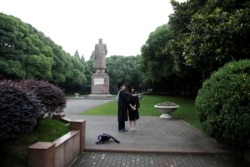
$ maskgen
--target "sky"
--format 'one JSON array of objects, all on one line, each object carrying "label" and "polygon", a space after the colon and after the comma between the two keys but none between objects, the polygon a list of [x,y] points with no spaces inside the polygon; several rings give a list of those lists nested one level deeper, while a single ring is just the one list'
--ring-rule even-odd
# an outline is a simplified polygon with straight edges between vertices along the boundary
[{"label": "sky", "polygon": [[[26,23],[30,24],[39,31],[43,32],[45,36],[46,36],[62,47],[64,51],[72,55],[78,50],[80,56],[84,56],[85,60],[89,60],[90,57],[96,43],[98,43],[98,39],[102,38],[104,43],[106,43],[108,50],[107,56],[117,55],[128,56],[135,56],[141,53],[141,48],[145,43],[148,38],[150,33],[154,31],[158,27],[169,22],[169,15],[174,12],[169,0],[0,0],[0,12],[17,17]],[[184,0],[179,0],[177,1],[181,2]]]}]

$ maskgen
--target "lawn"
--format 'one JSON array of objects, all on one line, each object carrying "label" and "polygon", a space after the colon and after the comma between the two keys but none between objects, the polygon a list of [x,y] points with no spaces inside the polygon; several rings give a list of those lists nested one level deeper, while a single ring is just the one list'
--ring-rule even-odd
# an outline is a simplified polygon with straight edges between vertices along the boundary
[{"label": "lawn", "polygon": [[[140,107],[139,112],[141,116],[160,116],[161,114],[158,110],[154,108],[154,105],[158,103],[167,101],[172,102],[174,102],[180,106],[172,115],[178,118],[182,119],[194,127],[201,130],[200,124],[197,118],[197,117],[194,106],[194,99],[179,97],[152,95],[143,95],[143,97],[141,101],[140,102]],[[82,113],[84,115],[109,115],[113,116],[117,115],[117,101],[112,101],[96,107],[88,110]]]}]

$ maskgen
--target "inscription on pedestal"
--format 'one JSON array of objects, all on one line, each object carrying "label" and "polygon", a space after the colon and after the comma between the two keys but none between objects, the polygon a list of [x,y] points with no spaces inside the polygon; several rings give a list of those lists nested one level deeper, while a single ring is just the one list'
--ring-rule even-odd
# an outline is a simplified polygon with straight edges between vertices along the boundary
[{"label": "inscription on pedestal", "polygon": [[104,85],[104,78],[94,78],[94,85]]},{"label": "inscription on pedestal", "polygon": [[91,93],[94,94],[109,94],[109,76],[105,73],[95,73],[92,75],[91,84]]}]

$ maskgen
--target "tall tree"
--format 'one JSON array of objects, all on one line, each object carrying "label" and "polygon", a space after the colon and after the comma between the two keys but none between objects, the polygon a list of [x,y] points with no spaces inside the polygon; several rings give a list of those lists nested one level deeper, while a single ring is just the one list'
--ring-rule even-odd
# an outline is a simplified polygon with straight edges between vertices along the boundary
[{"label": "tall tree", "polygon": [[223,66],[226,63],[235,60],[245,59],[249,58],[250,52],[250,46],[249,42],[250,32],[250,6],[246,2],[248,1],[237,1],[231,0],[229,1],[209,1],[203,9],[193,15],[190,23],[189,28],[190,32],[186,36],[184,43],[184,49],[186,64],[193,67],[200,71],[204,79],[208,78],[212,72]]},{"label": "tall tree", "polygon": [[174,57],[171,57],[170,53],[166,50],[166,46],[169,41],[171,38],[171,33],[169,25],[165,24],[157,28],[154,32],[150,33],[148,40],[147,40],[145,45],[143,45],[141,49],[142,55],[142,61],[141,68],[142,70],[148,77],[150,79],[154,82],[158,83],[162,81],[162,79],[166,79],[173,74],[174,61]]},{"label": "tall tree", "polygon": [[61,86],[70,90],[69,85],[73,83],[72,87],[83,87],[83,85],[86,81],[84,70],[85,65],[80,60],[79,54],[76,56],[72,56],[64,51],[61,46],[54,43],[51,39],[47,37],[41,32],[36,29],[29,24],[23,22],[19,19],[15,17],[0,13],[0,79],[4,78],[9,79],[20,79],[37,78],[45,80]]},{"label": "tall tree", "polygon": [[85,64],[84,63],[86,62],[83,54],[80,59],[81,63]]},{"label": "tall tree", "polygon": [[76,50],[74,56],[78,58],[80,61],[80,56],[78,50]]},{"label": "tall tree", "polygon": [[106,62],[107,68],[106,70],[109,76],[110,80],[110,92],[113,93],[117,93],[118,88],[117,85],[119,82],[123,81],[128,84],[133,83],[136,87],[138,92],[141,87],[141,77],[142,77],[139,66],[140,66],[140,57],[138,56],[129,56],[123,57],[125,56],[112,55],[114,56],[107,57]]}]

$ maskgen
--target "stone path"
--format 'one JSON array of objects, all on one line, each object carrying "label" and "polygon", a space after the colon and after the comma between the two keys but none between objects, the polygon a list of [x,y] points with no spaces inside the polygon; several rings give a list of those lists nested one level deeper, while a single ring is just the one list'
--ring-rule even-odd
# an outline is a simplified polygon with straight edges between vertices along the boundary
[{"label": "stone path", "polygon": [[[220,145],[213,140],[209,138],[201,132],[187,124],[182,119],[162,119],[158,117],[146,116],[141,116],[138,122],[136,131],[130,131],[126,133],[119,133],[117,129],[117,116],[93,116],[79,115],[80,112],[83,112],[90,108],[106,103],[111,100],[70,99],[69,98],[65,112],[67,117],[75,119],[82,119],[86,120],[86,150],[72,165],[72,167],[89,166],[87,167],[122,166],[130,167],[135,166],[143,167],[146,166],[158,166],[181,167],[185,166],[190,167],[204,167],[208,166],[219,167],[232,167],[236,166],[242,167],[250,165],[241,159],[233,156],[228,150],[224,150]],[[95,143],[98,134],[105,132],[111,135],[118,139],[122,143],[118,144],[113,142],[101,145],[96,145]],[[126,123],[127,129],[128,127],[128,123]]]}]

